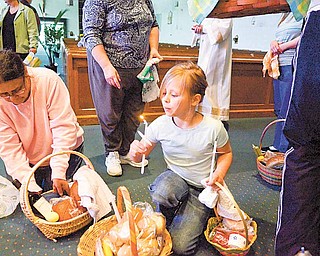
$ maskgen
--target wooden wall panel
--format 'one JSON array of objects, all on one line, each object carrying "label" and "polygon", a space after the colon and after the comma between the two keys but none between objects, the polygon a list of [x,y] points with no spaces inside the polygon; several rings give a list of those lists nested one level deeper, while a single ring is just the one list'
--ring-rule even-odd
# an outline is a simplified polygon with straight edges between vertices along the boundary
[{"label": "wooden wall panel", "polygon": [[[230,114],[230,118],[261,117],[274,116],[273,111],[273,98],[272,79],[269,77],[263,78],[261,73],[262,65],[262,60],[265,53],[261,52],[238,50],[233,50],[232,81]],[[63,46],[64,48],[63,54],[66,82],[70,92],[71,104],[76,114],[81,125],[89,125],[98,123],[94,106],[91,96],[87,71],[87,66],[86,53],[84,48],[78,48],[74,40],[65,38]],[[167,71],[173,66],[178,63],[188,61],[197,62],[198,49],[185,46],[181,46],[166,44],[161,44],[159,50],[164,59],[159,65],[159,76],[161,80]],[[158,116],[163,114],[163,110],[159,99],[146,105],[144,113],[147,121],[152,121]]]}]

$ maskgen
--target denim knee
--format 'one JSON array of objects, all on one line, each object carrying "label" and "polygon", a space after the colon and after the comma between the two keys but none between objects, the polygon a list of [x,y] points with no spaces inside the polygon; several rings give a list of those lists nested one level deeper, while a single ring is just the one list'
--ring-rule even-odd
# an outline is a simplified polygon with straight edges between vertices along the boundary
[{"label": "denim knee", "polygon": [[188,185],[181,177],[170,170],[167,170],[158,176],[155,180],[149,187],[150,192],[152,199],[152,201],[156,203],[164,206],[168,208],[177,207],[182,200],[184,198],[188,195],[189,191]]}]

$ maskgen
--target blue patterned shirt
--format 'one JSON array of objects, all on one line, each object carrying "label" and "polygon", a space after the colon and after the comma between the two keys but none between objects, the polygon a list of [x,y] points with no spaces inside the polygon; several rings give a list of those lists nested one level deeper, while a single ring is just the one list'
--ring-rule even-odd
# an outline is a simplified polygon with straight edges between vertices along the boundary
[{"label": "blue patterned shirt", "polygon": [[83,9],[83,16],[84,46],[90,51],[99,44],[103,44],[109,58],[113,66],[120,68],[139,68],[145,65],[149,57],[149,39],[151,28],[158,26],[154,12],[153,6],[151,0],[86,0]]}]

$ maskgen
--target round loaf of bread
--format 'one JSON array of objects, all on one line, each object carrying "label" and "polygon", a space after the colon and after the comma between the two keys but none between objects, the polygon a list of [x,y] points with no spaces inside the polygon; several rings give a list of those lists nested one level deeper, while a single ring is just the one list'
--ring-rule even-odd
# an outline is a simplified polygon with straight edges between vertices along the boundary
[{"label": "round loaf of bread", "polygon": [[268,168],[281,169],[282,169],[282,168],[284,164],[284,155],[276,155],[278,156],[274,156],[270,158],[266,161],[266,165]]}]

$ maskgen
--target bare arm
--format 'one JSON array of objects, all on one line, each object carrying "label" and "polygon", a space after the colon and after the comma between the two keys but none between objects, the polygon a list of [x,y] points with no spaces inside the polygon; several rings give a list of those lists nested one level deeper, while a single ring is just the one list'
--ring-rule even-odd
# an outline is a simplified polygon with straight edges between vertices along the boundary
[{"label": "bare arm", "polygon": [[104,48],[102,44],[100,44],[95,46],[92,50],[92,55],[94,58],[98,63],[102,69],[104,73],[104,76],[107,82],[111,85],[117,88],[120,88],[120,82],[121,80],[119,75],[117,71],[113,66],[110,61]]},{"label": "bare arm", "polygon": [[153,27],[151,30],[149,38],[150,50],[150,59],[153,58],[159,58],[161,61],[163,58],[161,56],[158,51],[159,37],[159,28],[157,27]]},{"label": "bare arm", "polygon": [[208,181],[207,184],[209,186],[214,186],[215,182],[220,182],[218,183],[223,184],[224,179],[231,165],[232,161],[232,151],[231,146],[229,141],[222,147],[217,149],[218,155],[216,167],[215,171],[213,172],[212,181]]},{"label": "bare arm", "polygon": [[282,51],[283,52],[289,49],[293,49],[296,48],[297,45],[300,39],[300,36],[299,36],[294,39],[285,43],[281,44],[280,43],[280,47]]}]

